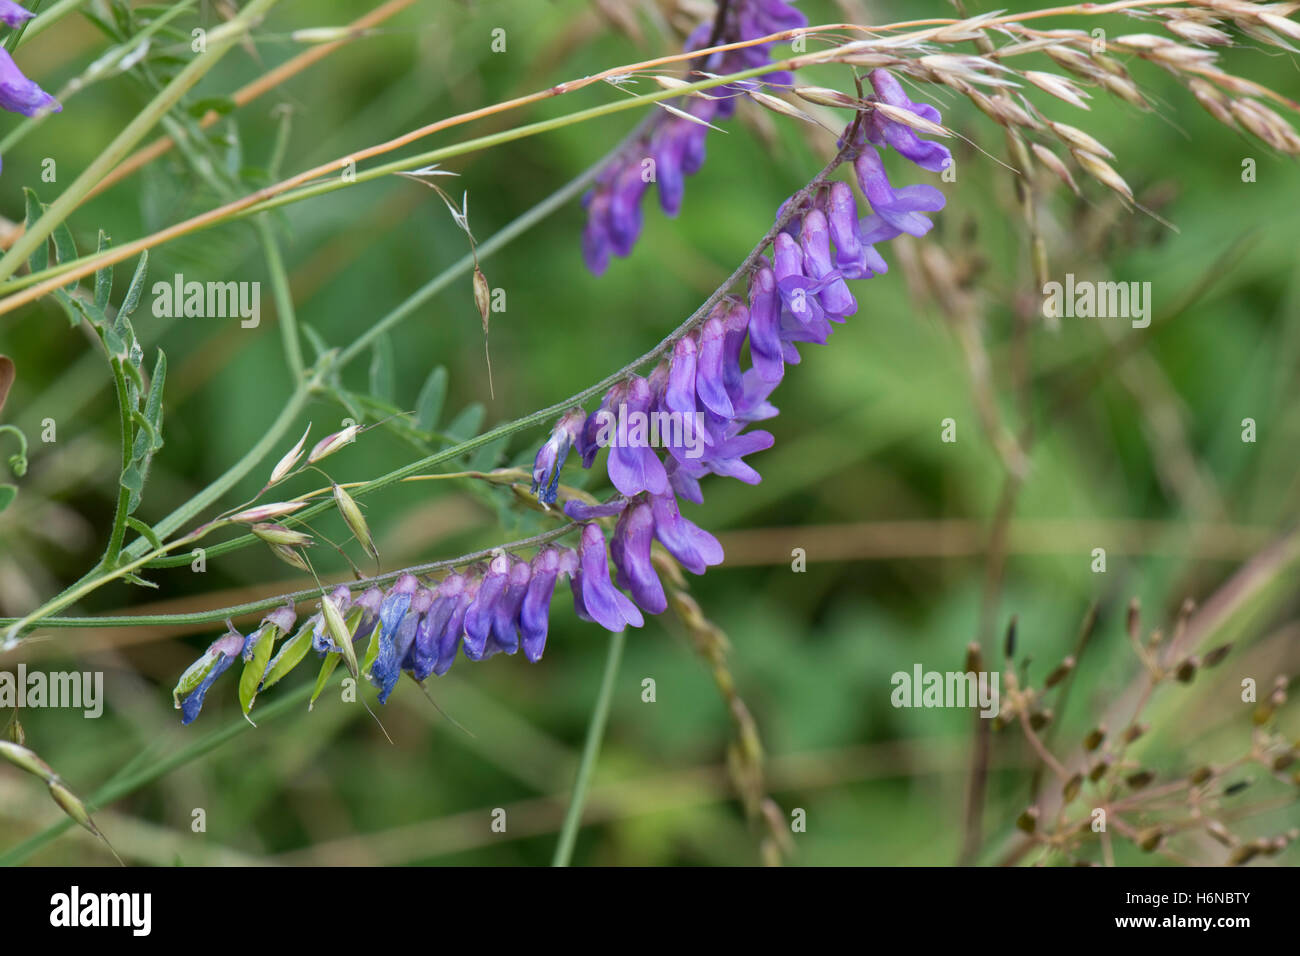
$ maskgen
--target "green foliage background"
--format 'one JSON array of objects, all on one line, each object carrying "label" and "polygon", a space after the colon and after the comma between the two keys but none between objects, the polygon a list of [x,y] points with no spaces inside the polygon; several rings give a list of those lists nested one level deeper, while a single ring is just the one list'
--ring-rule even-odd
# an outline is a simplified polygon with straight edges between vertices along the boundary
[{"label": "green foliage background", "polygon": [[[1138,670],[1123,633],[1123,606],[1139,596],[1148,625],[1168,624],[1185,596],[1202,600],[1297,514],[1299,173],[1295,164],[1220,126],[1166,75],[1135,63],[1159,110],[1147,115],[1099,95],[1088,115],[1035,93],[1033,101],[1107,143],[1127,181],[1177,229],[1123,210],[1094,182],[1079,202],[1060,189],[1046,205],[1052,272],[1152,283],[1156,320],[1145,333],[1080,318],[1028,334],[1036,440],[1000,599],[988,614],[993,637],[1017,614],[1020,652],[1036,682],[1068,652],[1089,602],[1101,602],[1101,619],[1062,722],[1061,741],[1077,740]],[[690,584],[703,609],[731,638],[734,677],[764,736],[774,798],[808,813],[793,864],[948,864],[957,857],[973,735],[970,713],[892,709],[892,672],[961,669],[967,643],[979,638],[987,562],[981,553],[934,555],[912,522],[973,522],[982,541],[1002,494],[1002,467],[980,427],[962,353],[940,310],[909,295],[898,250],[881,247],[892,272],[855,288],[862,307],[825,348],[808,350],[776,394],[775,448],[757,457],[762,486],[710,479],[692,518],[725,538],[729,562]],[[548,861],[606,652],[604,632],[577,621],[561,595],[544,661],[463,662],[429,686],[440,707],[473,733],[459,731],[407,683],[378,714],[388,733],[336,694],[248,732],[97,815],[124,857],[149,863],[276,862],[534,864]],[[828,136],[767,113],[709,136],[709,163],[688,182],[682,216],[668,221],[651,198],[637,252],[594,279],[580,261],[581,206],[573,202],[482,265],[509,303],[490,326],[495,397],[488,395],[481,331],[468,280],[456,283],[392,334],[391,403],[409,409],[433,367],[449,369],[448,414],[481,402],[488,424],[515,418],[585,387],[651,347],[711,293],[770,224],[780,202],[823,166]],[[638,45],[583,1],[550,2],[421,3],[234,115],[245,173],[267,164],[280,103],[293,109],[286,175],[454,113],[677,48],[645,15]],[[664,617],[631,634],[576,862],[595,864],[750,864],[758,855],[722,767],[732,724],[707,670],[676,623]],[[0,526],[0,614],[19,615],[81,574],[103,549],[116,492],[117,420],[103,359],[49,301],[0,320],[0,351],[16,359],[18,378],[3,415],[33,439],[31,470]],[[169,356],[166,433],[139,516],[155,521],[224,470],[260,438],[290,391],[260,249],[248,224],[232,224],[154,250],[149,277],[263,282],[263,319],[254,331],[227,320],[135,318],[148,353],[161,346]],[[339,347],[464,253],[467,245],[433,192],[393,177],[289,207],[275,217],[300,321]],[[0,665],[105,670],[109,709],[95,722],[69,711],[24,711],[28,742],[84,797],[145,751],[141,766],[239,718],[233,672],[216,686],[198,723],[182,730],[168,695],[176,676],[221,629],[52,631]],[[1008,171],[974,147],[957,147],[958,171],[934,234],[985,304],[983,333],[1003,414],[1019,429],[1011,327],[1038,308]],[[1295,568],[1241,626],[1238,649],[1221,668],[1156,699],[1141,760],[1161,773],[1236,756],[1250,735],[1238,681],[1297,670]],[[448,162],[480,243],[599,158],[638,120],[634,111]],[[507,494],[447,481],[398,486],[366,501],[386,569],[490,546],[522,528]],[[145,103],[143,90],[122,76],[86,89],[2,159],[0,214],[21,222],[24,185],[48,202]],[[153,572],[157,593],[115,584],[85,602],[84,613],[206,609],[304,585],[269,553],[252,549],[211,561],[203,576],[182,568]],[[102,227],[121,243],[219,203],[175,151],[78,210],[70,224],[83,251]],[[191,97],[220,97],[297,51],[290,30],[350,21],[361,4],[283,2],[258,32],[257,57],[235,50]],[[1164,483],[1150,415],[1123,381],[1124,365],[1157,390],[1214,493],[1197,509]],[[18,61],[50,91],[81,71],[105,41],[75,15],[23,47]],[[1026,802],[1030,751],[1008,733],[997,740],[986,825],[992,861]],[[0,769],[0,849],[63,819],[35,781]],[[398,467],[417,454],[393,432],[378,428],[328,463],[335,480],[364,480]],[[433,138],[434,145],[622,97],[603,84]],[[1227,69],[1295,94],[1295,58],[1241,48],[1225,54]],[[112,860],[89,836],[70,833],[39,850],[34,863],[103,863]],[[999,158],[1002,135],[983,115],[949,97],[944,120]],[[866,4],[872,22],[951,14],[947,4]],[[1294,805],[1243,823],[1244,833],[1272,833],[1295,819]],[[347,413],[323,400],[310,406],[307,419],[320,437]],[[1091,223],[1114,219],[1096,258],[1079,241]],[[542,435],[512,441],[503,461],[528,462]],[[807,2],[813,24],[844,18],[832,2]],[[816,72],[807,81],[848,89],[843,68]],[[1114,534],[1117,522],[1147,522],[1131,547]],[[365,359],[344,377],[360,393],[372,384]],[[807,573],[791,572],[789,547],[809,547]],[[225,500],[232,504],[258,491],[260,469]],[[346,572],[337,555],[315,549],[321,571]],[[1107,573],[1090,572],[1091,547],[1108,548]],[[938,441],[945,417],[958,420],[957,444]],[[508,809],[507,834],[490,832],[490,812]],[[58,442],[39,443],[42,419],[57,420]],[[43,158],[57,160],[58,184],[40,182]],[[507,29],[507,53],[490,52],[493,28]],[[312,677],[310,664],[259,704]],[[1240,441],[1245,417],[1258,422],[1258,443]],[[206,834],[190,832],[193,808],[206,810]],[[641,702],[642,679],[656,681],[657,703]],[[1242,182],[1242,159],[1257,161],[1257,182]],[[341,538],[342,523],[330,516],[318,527]],[[831,560],[804,539],[844,549]],[[938,181],[900,168],[895,181]],[[1108,18],[1113,33],[1147,28]],[[1151,859],[1122,849],[1121,863]]]}]

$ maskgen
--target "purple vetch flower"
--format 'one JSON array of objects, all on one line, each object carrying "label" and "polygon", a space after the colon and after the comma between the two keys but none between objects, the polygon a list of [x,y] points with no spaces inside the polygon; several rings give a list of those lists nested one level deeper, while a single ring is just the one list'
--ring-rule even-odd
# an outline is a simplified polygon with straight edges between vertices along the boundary
[{"label": "purple vetch flower", "polygon": [[719,314],[719,309],[715,308],[714,312],[701,329],[695,379],[696,393],[704,407],[723,418],[729,418],[735,413],[725,388],[723,364],[726,328]]},{"label": "purple vetch flower", "polygon": [[653,519],[655,536],[669,553],[685,568],[695,574],[703,574],[706,567],[720,564],[724,557],[723,549],[715,537],[697,526],[681,515],[676,499],[671,495],[651,497],[650,503]]},{"label": "purple vetch flower", "polygon": [[752,277],[749,293],[749,335],[752,366],[763,379],[775,385],[782,380],[784,373],[780,337],[780,320],[781,302],[777,291],[775,275],[769,267],[764,266]]},{"label": "purple vetch flower", "polygon": [[661,583],[651,561],[651,544],[654,537],[655,521],[650,504],[642,500],[622,512],[609,547],[617,571],[615,581],[618,587],[626,589],[640,608],[651,614],[659,614],[666,610],[667,600]]},{"label": "purple vetch flower", "polygon": [[619,404],[616,431],[609,442],[607,465],[609,478],[622,495],[631,496],[643,491],[660,494],[667,490],[667,476],[663,463],[650,446],[647,416],[651,408],[653,397],[646,379],[633,375],[627,383],[625,400]]},{"label": "purple vetch flower", "polygon": [[36,15],[11,0],[0,0],[0,22],[12,28],[18,27]]},{"label": "purple vetch flower", "polygon": [[477,598],[477,592],[481,585],[481,579],[476,576],[451,575],[443,583],[439,591],[454,599],[450,605],[446,623],[439,638],[438,660],[433,672],[437,677],[445,674],[454,661],[456,653],[460,647],[464,628],[464,620],[469,608]]},{"label": "purple vetch flower", "polygon": [[530,580],[519,611],[519,624],[524,654],[529,661],[535,663],[542,658],[548,633],[550,606],[560,571],[561,550],[546,546],[535,555],[530,568]]},{"label": "purple vetch flower", "polygon": [[[866,137],[877,145],[887,144],[918,166],[937,173],[943,170],[951,163],[951,154],[947,148],[936,142],[920,139],[910,127],[888,119],[880,113],[872,111],[864,128]],[[891,106],[904,109],[934,123],[941,123],[941,117],[937,109],[930,105],[911,101],[896,78],[887,70],[878,67],[869,74],[869,79],[879,100]]]},{"label": "purple vetch flower", "polygon": [[[733,116],[738,95],[766,84],[789,85],[794,79],[788,71],[773,71],[762,76],[762,84],[751,79],[711,90],[712,99],[688,98],[678,107],[701,122],[664,112],[655,117],[649,128],[611,159],[582,200],[588,216],[582,239],[583,256],[589,270],[598,276],[606,270],[612,255],[628,256],[642,228],[641,203],[651,180],[657,184],[660,204],[666,215],[675,216],[680,209],[685,189],[685,178],[697,172],[704,163],[708,125]],[[801,12],[780,0],[732,0],[723,18],[718,46],[806,26],[808,21]],[[756,45],[710,54],[698,67],[716,75],[735,73],[771,62],[771,44]],[[686,39],[686,52],[704,48],[713,33],[713,19],[701,23]]]},{"label": "purple vetch flower", "polygon": [[373,586],[360,595],[353,604],[354,608],[361,608],[363,612],[353,637],[354,643],[368,638],[379,621],[379,611],[384,595],[383,589]]},{"label": "purple vetch flower", "polygon": [[556,424],[550,437],[537,454],[534,465],[531,490],[546,505],[554,504],[557,498],[559,476],[570,449],[579,440],[585,420],[585,415],[581,408],[575,408],[566,413]]},{"label": "purple vetch flower", "polygon": [[884,259],[875,249],[873,243],[895,238],[899,233],[877,216],[871,216],[859,221],[857,204],[850,185],[837,181],[830,186],[826,220],[835,246],[835,265],[845,279],[866,279],[887,272],[888,267]]},{"label": "purple vetch flower", "polygon": [[[385,703],[395,687],[408,655],[414,644],[420,622],[433,603],[434,593],[427,588],[417,586],[411,594],[398,593],[395,586],[393,594],[381,604],[380,619],[383,630],[380,635],[378,653],[370,671],[370,679],[380,690],[379,703]],[[389,622],[396,618],[396,609],[404,602],[406,606],[395,626],[391,627],[384,617],[384,604],[388,604]]]},{"label": "purple vetch flower", "polygon": [[580,617],[594,621],[611,632],[623,631],[626,626],[641,627],[645,623],[641,613],[633,602],[615,588],[609,577],[608,560],[604,535],[598,525],[589,523],[583,526],[580,565],[571,578],[576,610]]},{"label": "purple vetch flower", "polygon": [[826,317],[841,322],[857,311],[857,303],[832,261],[830,247],[830,233],[826,215],[821,210],[813,209],[804,216],[800,240],[803,253],[805,271],[809,277],[824,285],[817,295]]},{"label": "purple vetch flower", "polygon": [[[853,164],[859,183],[875,214],[893,229],[918,237],[924,236],[933,226],[932,220],[920,213],[941,210],[945,204],[945,197],[938,189],[927,184],[905,186],[897,189],[891,186],[880,157],[874,148],[866,146]],[[864,221],[861,225],[860,233],[865,231],[867,225]]]},{"label": "purple vetch flower", "polygon": [[497,653],[515,654],[520,646],[519,617],[531,578],[530,564],[512,556],[505,590],[494,609],[491,631],[484,657],[490,657]]},{"label": "purple vetch flower", "polygon": [[58,101],[23,74],[7,51],[0,47],[0,108],[32,118],[42,112],[60,112],[62,108]]},{"label": "purple vetch flower", "polygon": [[505,593],[510,573],[510,558],[504,553],[498,553],[490,562],[487,572],[483,577],[475,600],[467,610],[464,621],[465,634],[464,645],[465,656],[471,660],[480,660],[485,655],[497,605]]},{"label": "purple vetch flower", "polygon": [[576,500],[571,500],[566,503],[563,510],[566,515],[576,521],[587,522],[597,519],[621,514],[626,508],[628,504],[627,498],[619,497],[608,502],[592,505]]}]

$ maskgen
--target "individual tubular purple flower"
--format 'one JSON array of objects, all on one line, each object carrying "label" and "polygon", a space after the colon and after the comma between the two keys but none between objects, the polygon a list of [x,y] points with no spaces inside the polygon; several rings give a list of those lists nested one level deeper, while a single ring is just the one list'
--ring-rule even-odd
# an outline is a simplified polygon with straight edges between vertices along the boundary
[{"label": "individual tubular purple flower", "polygon": [[622,495],[631,496],[644,491],[660,495],[668,489],[667,475],[662,462],[649,443],[648,415],[653,397],[646,379],[634,375],[627,384],[626,399],[621,405],[615,440],[611,441],[607,463],[607,469],[611,481]]},{"label": "individual tubular purple flower", "polygon": [[556,548],[544,547],[535,555],[530,568],[530,579],[519,613],[519,623],[525,657],[534,664],[542,657],[548,632],[550,607],[560,569],[560,553]]},{"label": "individual tubular purple flower", "polygon": [[62,107],[56,100],[23,74],[7,51],[0,47],[0,108],[29,117],[33,117],[42,112],[60,112]]},{"label": "individual tubular purple flower", "polygon": [[764,265],[751,280],[749,295],[749,335],[752,366],[763,379],[774,384],[782,380],[784,372],[779,331],[781,303],[777,293],[775,276],[771,269]]},{"label": "individual tubular purple flower", "polygon": [[260,623],[258,628],[245,639],[241,656],[244,661],[251,661],[258,644],[268,629],[273,627],[278,629],[280,635],[285,635],[292,631],[296,618],[296,613],[292,605],[288,605],[276,609],[265,616]]},{"label": "individual tubular purple flower", "polygon": [[[925,169],[937,172],[944,170],[951,162],[951,154],[947,148],[935,142],[918,138],[914,130],[907,126],[888,119],[878,112],[872,112],[866,128],[867,137],[876,144],[886,143],[912,162]],[[885,69],[879,68],[869,73],[869,79],[880,101],[892,106],[907,110],[935,123],[942,121],[939,112],[932,106],[911,101],[896,78]]]},{"label": "individual tubular purple flower", "polygon": [[506,586],[501,598],[497,601],[493,613],[491,631],[484,658],[502,652],[513,656],[519,649],[518,619],[531,577],[529,564],[511,556]]},{"label": "individual tubular purple flower", "polygon": [[702,404],[708,409],[722,418],[731,418],[734,410],[725,389],[723,368],[726,328],[716,308],[714,314],[705,322],[701,332],[695,379],[696,392]]},{"label": "individual tubular purple flower", "polygon": [[[896,189],[891,186],[879,154],[871,147],[863,149],[854,164],[859,183],[875,214],[891,227],[917,237],[924,236],[934,224],[920,212],[941,210],[945,204],[945,196],[936,188],[926,184],[911,185]],[[860,227],[860,237],[865,241],[865,220]]]},{"label": "individual tubular purple flower", "polygon": [[827,219],[831,237],[836,247],[835,262],[838,270],[845,279],[865,279],[887,272],[888,266],[871,243],[894,238],[900,233],[875,216],[869,217],[865,230],[859,222],[857,204],[850,185],[837,181],[831,185],[828,202]]},{"label": "individual tubular purple flower", "polygon": [[465,634],[464,653],[468,659],[476,661],[484,657],[492,627],[497,604],[505,594],[510,572],[510,559],[505,553],[499,553],[492,559],[479,587],[477,595],[472,605],[467,610],[464,621]]},{"label": "individual tubular purple flower", "polygon": [[811,340],[823,345],[830,333],[830,328],[824,317],[824,313],[817,296],[819,285],[817,281],[807,277],[804,271],[803,253],[794,237],[784,231],[775,236],[774,247],[774,272],[777,282],[777,287],[786,310],[793,321],[794,327],[807,333]]},{"label": "individual tubular purple flower", "polygon": [[665,408],[685,416],[692,416],[697,408],[696,391],[697,356],[697,344],[694,336],[688,334],[678,339],[674,346],[667,387],[664,392],[662,403]]},{"label": "individual tubular purple flower", "polygon": [[626,385],[620,382],[607,391],[598,409],[585,420],[579,440],[579,451],[583,468],[590,468],[601,447],[600,436],[602,427],[613,418],[616,422],[617,417],[616,408],[624,400],[626,393]]},{"label": "individual tubular purple flower", "polygon": [[588,524],[583,527],[580,566],[573,579],[575,594],[575,611],[581,606],[580,616],[585,616],[612,632],[623,631],[626,626],[641,627],[644,623],[644,619],[634,603],[614,587],[609,577],[608,560],[604,535],[597,524]]},{"label": "individual tubular purple flower", "polygon": [[458,601],[464,582],[461,575],[452,573],[434,588],[432,602],[427,611],[419,620],[413,641],[402,666],[409,668],[416,681],[424,681],[433,673],[439,660],[440,640],[443,631]]},{"label": "individual tubular purple flower", "polygon": [[652,497],[650,501],[655,536],[669,553],[685,568],[695,574],[703,574],[707,567],[720,564],[724,557],[723,549],[715,537],[697,526],[681,515],[676,499],[671,495]]},{"label": "individual tubular purple flower", "polygon": [[735,413],[735,406],[743,394],[743,373],[741,367],[741,357],[749,323],[749,314],[747,306],[738,298],[729,302],[723,321],[725,332],[724,340],[723,373],[724,386]]},{"label": "individual tubular purple flower", "polygon": [[538,452],[534,465],[531,490],[546,505],[554,504],[557,498],[560,472],[571,447],[580,437],[586,416],[580,407],[566,412],[556,424],[549,439]]},{"label": "individual tubular purple flower", "polygon": [[0,0],[0,22],[12,28],[17,28],[36,15],[11,0]]},{"label": "individual tubular purple flower", "polygon": [[[380,604],[378,618],[378,647],[376,659],[371,666],[369,677],[381,690],[381,702],[385,701],[400,675],[401,663],[412,640],[418,617],[411,621],[411,627],[404,629],[414,596],[420,588],[418,579],[408,573],[400,576]],[[399,635],[406,645],[399,650],[398,645]]]},{"label": "individual tubular purple flower", "polygon": [[612,251],[619,256],[627,256],[631,251],[640,233],[642,222],[641,199],[648,186],[648,180],[644,177],[640,164],[634,163],[624,167],[614,181],[609,198],[607,229]]},{"label": "individual tubular purple flower", "polygon": [[[381,704],[386,702],[400,677],[401,669],[415,641],[420,621],[432,605],[434,594],[428,588],[419,587],[407,597],[407,608],[396,627],[392,630],[385,624],[380,638],[378,654],[371,668],[370,675],[372,680],[380,690],[378,697]],[[381,604],[381,623],[383,623],[383,608]]]},{"label": "individual tubular purple flower", "polygon": [[651,562],[651,544],[654,536],[655,522],[650,504],[641,500],[623,513],[616,526],[610,549],[617,571],[615,582],[617,586],[628,590],[637,604],[648,613],[659,614],[666,610],[667,602],[664,590]]},{"label": "individual tubular purple flower", "polygon": [[[187,725],[197,718],[202,708],[206,694],[213,684],[231,665],[241,653],[245,643],[243,635],[232,631],[213,642],[202,657],[191,669],[204,667],[208,668],[201,680],[180,703],[182,714],[182,724]],[[185,682],[186,678],[182,675],[181,682]]]},{"label": "individual tubular purple flower", "polygon": [[857,311],[857,303],[833,264],[831,259],[829,226],[826,215],[821,210],[813,209],[804,216],[800,242],[803,252],[805,272],[808,276],[825,284],[818,295],[826,316],[840,322]]},{"label": "individual tubular purple flower", "polygon": [[450,668],[460,647],[466,613],[476,598],[482,579],[465,575],[450,575],[440,586],[439,594],[451,600],[445,623],[438,638],[438,658],[433,673],[438,676],[445,674]]}]

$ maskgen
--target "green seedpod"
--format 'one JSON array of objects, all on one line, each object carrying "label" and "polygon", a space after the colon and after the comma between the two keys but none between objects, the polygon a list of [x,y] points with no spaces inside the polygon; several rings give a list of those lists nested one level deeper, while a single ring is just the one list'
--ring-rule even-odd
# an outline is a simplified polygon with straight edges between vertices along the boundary
[{"label": "green seedpod", "polygon": [[300,663],[312,646],[313,633],[318,622],[317,618],[310,618],[291,639],[281,644],[280,649],[269,663],[260,687],[263,691],[273,686],[289,673]]},{"label": "green seedpod", "polygon": [[333,484],[333,495],[339,512],[350,530],[367,553],[373,558],[378,559],[379,555],[368,527],[360,508],[350,494],[338,484]]},{"label": "green seedpod", "polygon": [[313,708],[316,700],[320,695],[333,672],[336,668],[341,655],[337,653],[329,653],[322,664],[309,704],[309,711]]},{"label": "green seedpod", "polygon": [[358,664],[353,646],[351,633],[340,612],[328,595],[327,595],[322,597],[321,604],[327,626],[334,644],[339,647],[350,672],[355,678],[358,674]]},{"label": "green seedpod", "polygon": [[239,700],[243,714],[247,719],[251,710],[269,663],[275,643],[281,635],[280,629],[274,624],[264,624],[249,638],[254,642],[251,656],[246,662],[241,674],[238,689]]}]

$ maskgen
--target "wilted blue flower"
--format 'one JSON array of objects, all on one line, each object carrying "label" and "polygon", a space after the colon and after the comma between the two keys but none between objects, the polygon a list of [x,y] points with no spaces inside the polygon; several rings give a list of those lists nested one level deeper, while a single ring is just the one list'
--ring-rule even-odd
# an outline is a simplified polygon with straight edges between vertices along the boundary
[{"label": "wilted blue flower", "polygon": [[229,668],[240,655],[246,642],[244,636],[232,631],[215,640],[200,658],[181,677],[174,694],[177,704],[182,713],[182,724],[188,725],[199,715],[207,692],[215,681]]},{"label": "wilted blue flower", "polygon": [[552,504],[556,501],[560,473],[570,449],[579,439],[586,416],[579,407],[568,412],[558,421],[549,439],[538,452],[534,465],[531,490],[544,504]]},{"label": "wilted blue flower", "polygon": [[30,117],[42,112],[59,112],[63,108],[56,100],[23,74],[7,51],[0,47],[0,108]]}]

